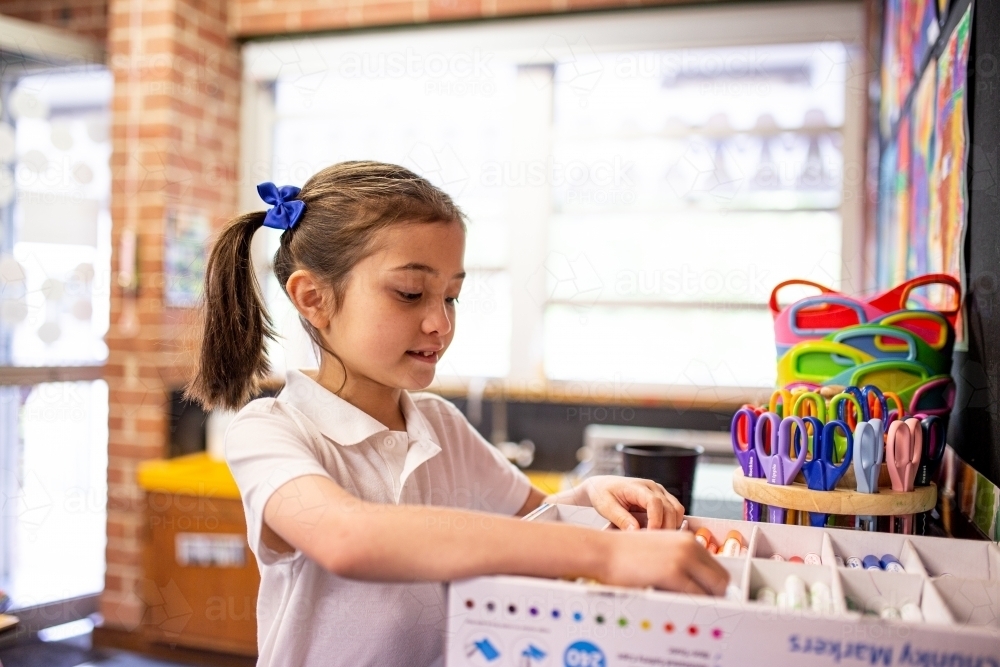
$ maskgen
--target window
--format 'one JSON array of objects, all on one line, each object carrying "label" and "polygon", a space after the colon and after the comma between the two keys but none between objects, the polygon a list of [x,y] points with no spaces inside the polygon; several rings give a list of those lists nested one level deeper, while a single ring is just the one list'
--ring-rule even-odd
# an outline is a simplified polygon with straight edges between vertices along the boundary
[{"label": "window", "polygon": [[[108,128],[113,76],[103,67],[53,67],[29,60],[27,65],[0,52],[5,69],[0,90],[0,402],[0,587],[11,595],[15,610],[99,593],[104,585],[106,537],[108,386],[100,377],[109,351],[103,339],[109,326],[111,233],[109,208],[111,143]],[[96,60],[101,50],[95,46],[95,53],[80,54],[76,61]]]},{"label": "window", "polygon": [[[861,171],[865,86],[857,46],[864,26],[859,4],[804,7],[771,6],[655,9],[253,43],[246,45],[245,145],[268,166],[264,174],[277,182],[300,185],[320,168],[347,158],[398,162],[431,179],[454,197],[470,217],[466,284],[460,302],[455,342],[438,370],[441,384],[490,377],[533,389],[569,383],[631,387],[632,392],[659,394],[679,386],[766,387],[774,383],[774,347],[766,301],[773,286],[788,277],[804,277],[846,290],[861,279]],[[276,365],[315,365],[305,336],[272,275],[267,295],[287,341],[271,350]],[[273,255],[279,234],[269,231],[265,260]],[[246,208],[261,207],[248,182]]]}]

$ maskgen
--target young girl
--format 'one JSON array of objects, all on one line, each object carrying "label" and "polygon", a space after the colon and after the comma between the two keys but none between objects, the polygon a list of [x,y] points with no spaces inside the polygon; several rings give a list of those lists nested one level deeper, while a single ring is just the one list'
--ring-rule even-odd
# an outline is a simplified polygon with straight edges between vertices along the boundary
[{"label": "young girl", "polygon": [[[628,509],[645,509],[651,528],[676,528],[684,511],[661,486],[639,479],[594,476],[573,490],[547,498],[485,441],[452,404],[432,394],[408,392],[427,388],[455,333],[455,303],[463,286],[464,218],[449,196],[403,167],[371,162],[345,162],[320,171],[302,189],[261,184],[257,190],[272,209],[238,216],[221,232],[206,267],[204,339],[197,373],[188,390],[207,407],[239,409],[226,435],[227,460],[243,496],[250,544],[262,574],[257,607],[259,666],[426,666],[441,663],[446,610],[443,581],[493,574],[591,578],[608,584],[656,587],[695,594],[723,594],[729,576],[686,530],[641,530]],[[250,258],[251,238],[261,225],[284,229],[273,270],[322,356],[318,372],[291,370],[278,397],[251,400],[268,371],[264,340],[275,336],[261,299]],[[543,502],[591,505],[624,531],[603,532],[567,525],[518,521]]]}]

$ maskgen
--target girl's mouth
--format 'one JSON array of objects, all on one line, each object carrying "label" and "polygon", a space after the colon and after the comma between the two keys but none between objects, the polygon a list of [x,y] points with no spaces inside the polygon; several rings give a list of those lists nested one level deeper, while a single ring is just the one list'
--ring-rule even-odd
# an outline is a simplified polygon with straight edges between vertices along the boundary
[{"label": "girl's mouth", "polygon": [[439,351],[428,351],[424,352],[418,351],[407,351],[407,355],[416,360],[425,363],[433,364],[437,363],[439,355]]}]

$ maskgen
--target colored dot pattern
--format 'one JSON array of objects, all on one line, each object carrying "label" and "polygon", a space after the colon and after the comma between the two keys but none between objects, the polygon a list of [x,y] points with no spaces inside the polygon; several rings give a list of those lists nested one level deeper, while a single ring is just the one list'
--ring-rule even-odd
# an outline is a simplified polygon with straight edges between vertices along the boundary
[{"label": "colored dot pattern", "polygon": [[[709,635],[714,639],[718,640],[723,638],[725,632],[720,628],[716,627],[709,630]],[[663,624],[663,631],[668,634],[674,633],[676,627],[673,622],[668,621]],[[687,634],[695,638],[700,631],[697,625],[692,624],[687,626]],[[586,616],[580,611],[574,611],[571,616],[574,622],[583,622]],[[640,628],[645,631],[652,629],[652,622],[648,619],[642,619],[639,624]],[[622,628],[626,628],[629,624],[629,618],[622,616],[617,618],[617,625]],[[537,617],[543,612],[536,606],[528,607],[528,613],[533,617]],[[563,616],[559,608],[551,608],[550,613],[551,618],[557,620]],[[594,618],[595,623],[602,626],[607,620],[603,614],[597,614]],[[487,601],[484,606],[489,613],[496,610],[496,603],[492,601]],[[516,615],[518,611],[517,605],[510,603],[506,608],[509,614]],[[471,610],[475,608],[476,602],[472,599],[466,599],[464,603],[466,608]]]}]

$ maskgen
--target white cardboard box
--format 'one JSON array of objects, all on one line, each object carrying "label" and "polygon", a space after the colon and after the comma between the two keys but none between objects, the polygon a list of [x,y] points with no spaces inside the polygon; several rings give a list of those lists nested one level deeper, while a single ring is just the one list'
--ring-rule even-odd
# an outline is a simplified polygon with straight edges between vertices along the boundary
[{"label": "white cardboard box", "polygon": [[[557,580],[506,576],[482,577],[453,583],[449,589],[449,618],[446,660],[448,667],[479,666],[506,667],[620,667],[640,665],[688,667],[764,665],[898,665],[982,667],[1000,667],[1000,549],[994,543],[688,517],[691,530],[706,526],[720,542],[730,530],[740,531],[749,550],[744,558],[719,558],[740,590],[739,601]],[[834,593],[834,614],[820,615],[810,611],[785,611],[753,601],[757,590],[766,585],[780,591],[788,574],[797,574],[808,583],[824,580]],[[538,521],[560,521],[602,529],[613,529],[591,508],[545,505],[526,519]],[[896,556],[907,570],[905,574],[837,567],[834,555],[863,557],[868,554]],[[886,620],[868,614],[911,602],[921,607],[923,623]],[[802,555],[812,552],[821,556],[822,566],[773,561],[771,554]]]}]

